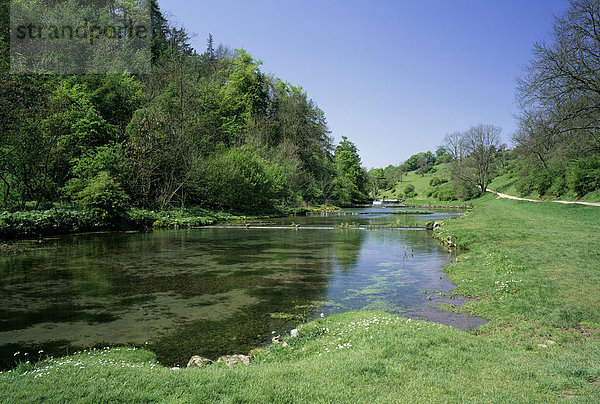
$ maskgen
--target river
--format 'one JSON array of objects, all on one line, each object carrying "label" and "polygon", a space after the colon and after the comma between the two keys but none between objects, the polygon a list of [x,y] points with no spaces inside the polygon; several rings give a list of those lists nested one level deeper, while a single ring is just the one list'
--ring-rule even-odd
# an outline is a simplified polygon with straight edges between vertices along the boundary
[{"label": "river", "polygon": [[425,319],[465,329],[482,324],[484,320],[437,309],[438,304],[460,304],[461,299],[439,298],[439,292],[450,292],[455,286],[444,277],[443,266],[452,260],[453,255],[431,237],[431,233],[420,228],[428,221],[458,216],[459,212],[439,211],[431,215],[413,214],[393,216],[391,208],[346,209],[343,215],[323,215],[264,220],[246,226],[157,231],[145,233],[114,233],[79,235],[46,240],[36,250],[0,259],[0,369],[14,366],[14,352],[28,352],[35,360],[42,349],[45,355],[59,355],[91,347],[133,345],[153,350],[164,365],[184,365],[193,354],[214,358],[222,354],[243,353],[270,340],[272,334],[284,333],[294,326],[322,315],[354,310],[380,310],[413,318]]}]

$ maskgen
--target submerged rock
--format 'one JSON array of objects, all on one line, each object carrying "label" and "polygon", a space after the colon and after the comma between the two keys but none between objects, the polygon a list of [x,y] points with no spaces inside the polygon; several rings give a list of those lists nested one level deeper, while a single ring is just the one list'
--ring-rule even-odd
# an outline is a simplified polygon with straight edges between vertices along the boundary
[{"label": "submerged rock", "polygon": [[218,359],[217,362],[223,362],[229,367],[233,367],[240,364],[249,365],[250,363],[250,359],[248,356],[244,355],[230,355],[228,356],[223,356]]},{"label": "submerged rock", "polygon": [[193,356],[189,361],[187,365],[188,368],[197,367],[205,367],[210,365],[214,362],[212,360],[199,356]]}]

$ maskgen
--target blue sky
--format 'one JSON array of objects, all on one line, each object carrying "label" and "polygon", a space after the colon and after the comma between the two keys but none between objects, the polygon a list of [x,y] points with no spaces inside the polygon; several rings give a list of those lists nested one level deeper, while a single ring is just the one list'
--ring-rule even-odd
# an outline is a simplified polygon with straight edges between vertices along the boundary
[{"label": "blue sky", "polygon": [[555,15],[562,13],[568,6],[568,0],[287,0],[217,0],[213,1],[165,0],[159,2],[164,13],[176,24],[184,26],[194,37],[192,43],[200,53],[206,48],[206,39],[211,32],[217,43],[248,50],[254,57],[263,61],[262,70],[304,88],[326,115],[330,129],[336,141],[345,135],[359,147],[363,163],[367,168],[398,164],[417,152],[436,149],[443,141],[445,134],[480,123],[494,124],[503,128],[504,141],[508,143],[516,127],[515,81],[530,57],[533,44],[550,36]]}]

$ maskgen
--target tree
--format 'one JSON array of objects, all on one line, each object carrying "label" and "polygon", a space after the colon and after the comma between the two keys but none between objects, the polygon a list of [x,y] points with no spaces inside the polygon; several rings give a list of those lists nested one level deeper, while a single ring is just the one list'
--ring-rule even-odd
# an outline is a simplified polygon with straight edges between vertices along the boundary
[{"label": "tree", "polygon": [[445,144],[444,148],[450,156],[451,160],[456,161],[461,161],[465,155],[464,134],[458,131],[446,135],[444,139]]},{"label": "tree", "polygon": [[418,170],[421,175],[427,173],[434,165],[436,160],[434,155],[429,151],[427,152],[421,152],[411,156],[402,164],[402,171],[408,172]]},{"label": "tree", "polygon": [[361,202],[366,199],[366,194],[367,178],[365,170],[361,166],[361,161],[356,146],[345,137],[342,137],[342,140],[336,148],[334,159],[336,171],[336,177],[334,181],[335,195],[339,203],[343,205],[350,205],[354,203]]},{"label": "tree", "polygon": [[[581,163],[581,159],[593,162],[600,153],[600,82],[598,74],[600,70],[600,3],[596,0],[571,0],[569,9],[555,20],[553,33],[550,41],[534,44],[532,59],[526,67],[524,74],[518,81],[517,94],[522,111],[519,117],[519,129],[513,137],[517,153],[521,160],[521,187],[524,194],[533,189],[540,189],[545,192],[552,188],[555,195],[563,191],[567,177],[592,178],[595,174],[592,165]],[[575,182],[569,181],[572,190]],[[576,170],[579,174],[574,176]]]},{"label": "tree", "polygon": [[380,168],[376,168],[368,172],[368,179],[372,193],[373,197],[377,197],[379,190],[386,190],[390,188],[390,184],[387,178],[386,178],[384,169]]},{"label": "tree", "polygon": [[436,159],[436,164],[440,164],[447,163],[451,160],[451,158],[449,154],[444,147],[440,147],[436,150],[435,161]]},{"label": "tree", "polygon": [[398,182],[402,182],[402,174],[403,176],[402,168],[399,166],[396,167],[390,164],[384,170],[384,174],[388,182],[390,187],[391,187],[395,186]]},{"label": "tree", "polygon": [[552,43],[541,42],[534,45],[533,58],[527,67],[525,76],[518,80],[518,96],[526,112],[533,110],[545,111],[554,123],[561,126],[561,131],[568,131],[575,128],[597,130],[600,111],[600,82],[597,77],[600,66],[600,3],[595,0],[570,0],[570,7],[565,14],[556,18]]},{"label": "tree", "polygon": [[494,173],[494,153],[498,150],[501,130],[500,128],[492,125],[479,124],[460,134],[456,133],[446,138],[451,143],[446,146],[446,150],[452,150],[455,155],[453,162],[451,171],[453,179],[468,186],[475,186],[479,187],[481,194],[485,193]]}]

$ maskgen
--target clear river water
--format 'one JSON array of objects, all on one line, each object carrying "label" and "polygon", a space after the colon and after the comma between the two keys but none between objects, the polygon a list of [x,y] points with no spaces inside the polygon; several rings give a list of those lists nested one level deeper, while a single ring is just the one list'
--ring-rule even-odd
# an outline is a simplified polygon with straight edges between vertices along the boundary
[{"label": "clear river water", "polygon": [[438,211],[433,214],[392,215],[393,208],[346,209],[343,215],[325,215],[271,219],[240,226],[130,233],[90,234],[47,239],[38,249],[0,259],[0,369],[14,366],[14,352],[28,352],[34,360],[42,349],[45,355],[59,355],[87,348],[122,345],[145,347],[156,353],[160,362],[166,365],[184,365],[193,354],[214,359],[223,354],[244,353],[269,341],[273,333],[284,333],[301,323],[323,315],[354,310],[381,310],[417,319],[424,319],[466,329],[482,324],[484,320],[437,309],[440,304],[461,304],[461,298],[439,298],[439,292],[450,292],[455,286],[444,277],[443,266],[452,260],[454,255],[434,240],[429,232],[421,228],[428,221],[458,216],[460,212]]}]

